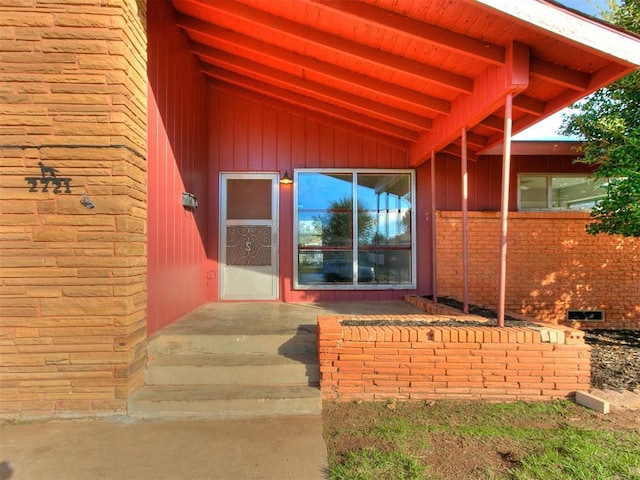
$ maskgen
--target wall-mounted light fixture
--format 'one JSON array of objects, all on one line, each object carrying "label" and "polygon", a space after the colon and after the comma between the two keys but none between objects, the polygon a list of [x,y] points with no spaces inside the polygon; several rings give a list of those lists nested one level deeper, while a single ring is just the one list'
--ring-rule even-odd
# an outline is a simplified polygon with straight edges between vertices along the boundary
[{"label": "wall-mounted light fixture", "polygon": [[282,177],[279,181],[279,183],[285,185],[289,185],[293,183],[293,180],[289,177],[288,172],[289,171],[285,171],[284,175]]},{"label": "wall-mounted light fixture", "polygon": [[186,192],[182,192],[182,204],[185,209],[192,210],[196,209],[198,206],[198,200],[196,196],[194,194]]}]

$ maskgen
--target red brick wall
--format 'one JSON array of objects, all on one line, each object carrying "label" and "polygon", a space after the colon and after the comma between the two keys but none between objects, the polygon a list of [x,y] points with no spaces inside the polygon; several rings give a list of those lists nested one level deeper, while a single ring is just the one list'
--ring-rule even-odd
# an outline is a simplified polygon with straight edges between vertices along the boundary
[{"label": "red brick wall", "polygon": [[344,327],[340,322],[345,319],[438,319],[437,315],[393,316],[323,316],[318,318],[320,381],[323,398],[345,400],[361,399],[366,400],[396,399],[403,400],[434,399],[479,399],[491,401],[546,400],[573,396],[577,390],[588,390],[590,382],[590,347],[584,343],[583,333],[576,330],[556,327],[525,328],[471,327],[410,327],[372,326]]},{"label": "red brick wall", "polygon": [[[507,286],[506,309],[548,322],[565,323],[567,309],[605,310],[605,322],[582,322],[582,328],[640,328],[640,244],[637,239],[603,235],[593,236],[585,234],[586,213],[536,213],[510,212],[508,228]],[[475,304],[496,307],[498,293],[500,228],[498,212],[469,212],[469,301]],[[437,218],[438,295],[462,298],[462,265],[461,212],[439,212]]]}]

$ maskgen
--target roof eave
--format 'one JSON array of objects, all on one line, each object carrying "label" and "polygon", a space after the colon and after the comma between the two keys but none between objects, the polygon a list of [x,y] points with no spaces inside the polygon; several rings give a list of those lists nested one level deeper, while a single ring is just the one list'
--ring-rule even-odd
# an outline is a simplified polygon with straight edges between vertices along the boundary
[{"label": "roof eave", "polygon": [[564,38],[568,41],[582,45],[632,67],[640,65],[640,51],[637,47],[639,37],[607,23],[588,16],[579,14],[556,3],[545,0],[474,0],[479,3],[553,34]]}]

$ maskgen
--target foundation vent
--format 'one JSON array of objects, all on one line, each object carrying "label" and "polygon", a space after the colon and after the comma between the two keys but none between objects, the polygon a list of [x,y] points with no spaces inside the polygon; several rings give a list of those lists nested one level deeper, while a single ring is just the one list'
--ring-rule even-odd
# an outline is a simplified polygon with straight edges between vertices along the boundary
[{"label": "foundation vent", "polygon": [[604,321],[605,319],[604,310],[567,310],[567,321]]}]

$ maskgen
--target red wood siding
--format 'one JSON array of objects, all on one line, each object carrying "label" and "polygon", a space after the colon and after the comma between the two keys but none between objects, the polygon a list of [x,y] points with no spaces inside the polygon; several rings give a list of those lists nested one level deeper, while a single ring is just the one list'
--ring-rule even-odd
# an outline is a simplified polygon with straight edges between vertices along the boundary
[{"label": "red wood siding", "polygon": [[[209,264],[208,300],[218,300],[218,260],[219,172],[238,171],[292,172],[298,168],[408,168],[407,151],[371,138],[324,123],[260,103],[212,86],[209,91],[210,124],[209,129],[210,183],[209,240],[208,244]],[[293,186],[281,186],[280,191],[280,300],[285,301],[339,301],[400,299],[406,294],[416,291],[398,290],[368,291],[293,290]],[[423,219],[427,207],[428,193],[419,193],[418,206],[418,220]],[[430,268],[430,251],[419,257],[420,269]],[[417,231],[424,238],[431,234],[421,225]],[[424,288],[430,288],[430,280]]]},{"label": "red wood siding", "polygon": [[[148,2],[148,70],[149,80],[148,103],[148,288],[148,333],[152,332],[171,323],[206,300],[205,286],[207,201],[206,110],[206,83],[198,68],[196,59],[191,55],[185,34],[177,29],[172,8],[166,2]],[[199,198],[200,207],[193,213],[186,211],[181,204],[181,192],[191,192]]]},{"label": "red wood siding", "polygon": [[[502,158],[498,156],[480,156],[476,162],[468,161],[469,187],[469,194],[468,207],[469,211],[499,211],[501,207],[501,186]],[[583,164],[573,164],[574,156],[527,156],[521,155],[512,157],[509,210],[517,211],[518,173],[588,173],[593,171],[593,167]],[[437,210],[452,211],[458,211],[462,209],[461,198],[461,164],[459,158],[439,156],[436,160],[437,197],[436,204]]]},{"label": "red wood siding", "polygon": [[[293,112],[243,96],[227,86],[212,84],[208,91],[209,107],[209,210],[208,275],[207,299],[218,300],[218,237],[219,173],[237,171],[291,172],[298,168],[408,168],[408,150],[353,131],[346,131],[329,119],[324,123],[313,117],[306,117],[297,111]],[[346,301],[396,299],[412,291],[400,290],[293,290],[293,187],[280,188],[280,300],[285,301]],[[430,167],[428,162],[416,170],[417,188],[417,246],[418,294],[432,294],[431,262]],[[502,157],[496,156],[481,156],[478,160],[469,162],[469,211],[500,210]],[[573,156],[514,156],[511,177],[510,210],[517,210],[517,177],[519,173],[588,172],[590,167],[573,163]],[[461,196],[460,159],[448,156],[438,156],[436,172],[436,209],[456,211],[461,209]]]}]

